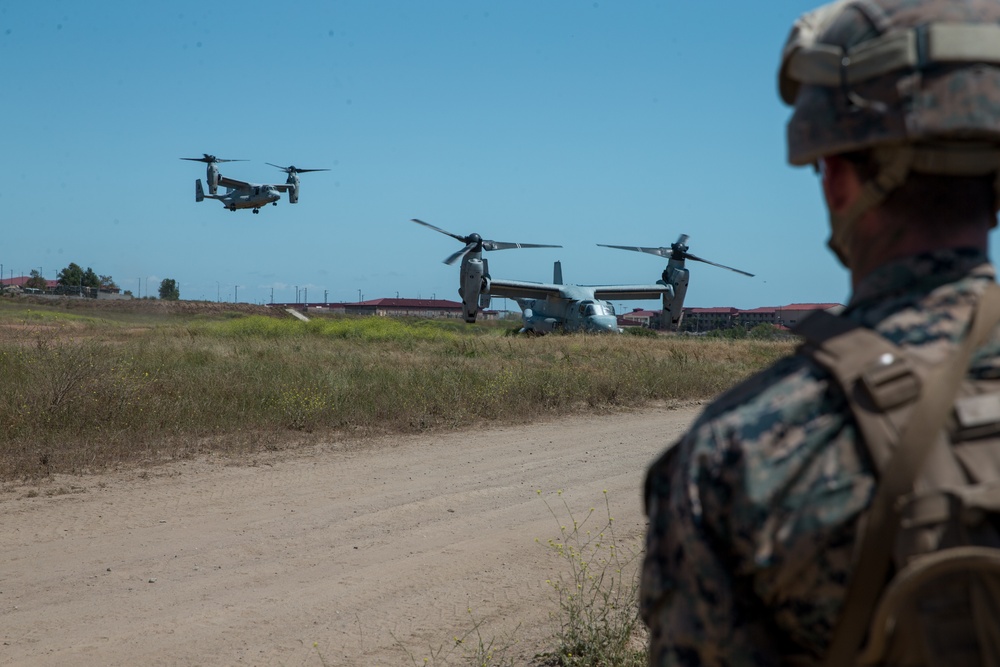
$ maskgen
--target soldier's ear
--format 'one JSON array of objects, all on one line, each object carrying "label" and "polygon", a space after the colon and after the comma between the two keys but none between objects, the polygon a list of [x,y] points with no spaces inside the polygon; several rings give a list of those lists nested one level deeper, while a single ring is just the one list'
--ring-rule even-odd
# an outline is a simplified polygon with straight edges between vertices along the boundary
[{"label": "soldier's ear", "polygon": [[845,211],[850,207],[860,194],[863,186],[861,179],[854,165],[849,160],[836,155],[821,158],[818,162],[818,170],[821,176],[822,187],[827,206],[832,213],[840,213]]}]

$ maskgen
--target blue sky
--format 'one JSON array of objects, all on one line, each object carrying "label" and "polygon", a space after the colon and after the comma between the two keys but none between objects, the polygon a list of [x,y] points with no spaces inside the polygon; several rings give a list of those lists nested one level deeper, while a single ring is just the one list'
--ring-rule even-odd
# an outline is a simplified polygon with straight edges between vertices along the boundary
[{"label": "blue sky", "polygon": [[[287,3],[178,1],[161,3],[0,0],[0,80],[4,81],[0,162],[1,262],[6,276],[40,268],[50,280],[71,261],[114,278],[123,289],[153,293],[163,277],[178,280],[182,299],[294,301],[296,286],[311,301],[347,301],[394,296],[457,299],[458,269],[441,264],[459,243],[408,221],[416,217],[451,231],[495,240],[562,244],[564,248],[489,252],[491,274],[500,279],[550,281],[553,260],[561,260],[566,281],[586,284],[651,283],[666,263],[654,256],[600,248],[596,244],[667,246],[684,232],[695,255],[758,274],[753,279],[692,261],[687,305],[749,308],[798,302],[844,302],[849,295],[847,274],[826,248],[827,225],[815,175],[785,163],[784,126],[789,113],[776,93],[777,58],[792,21],[815,2],[498,0],[341,0]],[[265,163],[331,170],[303,175],[301,200],[260,210],[230,212],[214,201],[194,202],[194,180],[205,177],[204,164],[179,160],[206,153],[249,161],[222,165],[223,174],[245,181],[282,183],[286,175]],[[656,307],[656,302],[636,301],[625,307]]]}]

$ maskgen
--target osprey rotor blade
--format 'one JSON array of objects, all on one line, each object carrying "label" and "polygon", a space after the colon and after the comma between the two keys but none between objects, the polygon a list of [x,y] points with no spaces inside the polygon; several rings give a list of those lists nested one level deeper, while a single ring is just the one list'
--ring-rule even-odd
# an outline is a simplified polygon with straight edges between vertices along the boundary
[{"label": "osprey rotor blade", "polygon": [[454,253],[444,260],[444,264],[451,265],[457,260],[476,248],[478,244],[477,242],[470,242],[462,249]]},{"label": "osprey rotor blade", "polygon": [[661,248],[628,246],[601,244],[596,244],[600,246],[646,253],[655,255],[666,258],[669,258],[671,254],[671,248]]},{"label": "osprey rotor blade", "polygon": [[273,164],[274,163],[265,163],[271,166],[275,167],[289,174],[298,173],[304,173],[322,171],[328,171],[331,169],[310,169],[298,168],[293,165],[291,166],[285,167]]},{"label": "osprey rotor blade", "polygon": [[554,248],[563,247],[560,245],[541,244],[525,243],[502,242],[483,240],[483,249],[488,251],[508,249],[525,248]]},{"label": "osprey rotor blade", "polygon": [[443,263],[450,265],[472,252],[476,252],[520,248],[534,248],[563,247],[557,245],[505,242],[500,242],[489,240],[485,240],[477,233],[473,233],[466,236],[455,234],[418,219],[411,219],[411,221],[451,237],[465,244],[464,248],[450,255]]},{"label": "osprey rotor blade", "polygon": [[687,252],[688,247],[687,243],[689,236],[685,234],[681,234],[676,242],[672,244],[670,248],[661,247],[657,248],[651,247],[645,247],[599,244],[601,246],[646,253],[655,255],[669,259],[682,261],[689,259],[732,271],[752,278],[754,274],[728,266],[707,260]]},{"label": "osprey rotor blade", "polygon": [[750,277],[754,277],[754,274],[738,269],[717,263],[704,259],[686,252],[684,254],[685,259],[688,259],[705,263],[717,267],[726,269]]},{"label": "osprey rotor blade", "polygon": [[220,159],[213,155],[207,154],[203,154],[203,157],[199,158],[179,158],[183,160],[197,161],[210,164],[213,163],[220,163],[238,161],[248,161],[241,159]]},{"label": "osprey rotor blade", "polygon": [[411,221],[429,228],[456,239],[464,243],[469,243],[467,237],[458,235],[447,231],[418,219],[413,219]]}]

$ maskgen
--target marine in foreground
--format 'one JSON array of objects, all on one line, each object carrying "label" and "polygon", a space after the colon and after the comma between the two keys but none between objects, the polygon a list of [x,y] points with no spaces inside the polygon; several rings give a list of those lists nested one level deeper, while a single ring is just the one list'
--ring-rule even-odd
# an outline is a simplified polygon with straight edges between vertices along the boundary
[{"label": "marine in foreground", "polygon": [[779,78],[781,97],[795,109],[788,124],[788,159],[795,166],[815,165],[830,216],[830,247],[851,273],[852,295],[842,316],[805,322],[801,350],[717,399],[648,472],[645,491],[649,524],[641,590],[641,611],[650,631],[650,665],[995,665],[1000,654],[997,620],[1000,526],[1000,382],[1000,299],[986,251],[1000,196],[1000,1],[840,0],[804,16],[795,24],[784,50]]}]

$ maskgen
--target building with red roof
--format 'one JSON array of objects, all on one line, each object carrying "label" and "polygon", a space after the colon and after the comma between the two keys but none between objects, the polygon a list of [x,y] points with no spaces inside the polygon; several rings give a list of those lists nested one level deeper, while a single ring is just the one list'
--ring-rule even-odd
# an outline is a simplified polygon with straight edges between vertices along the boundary
[{"label": "building with red roof", "polygon": [[620,327],[625,326],[641,326],[654,329],[659,329],[662,310],[648,310],[639,308],[635,308],[630,312],[618,315],[618,324]]},{"label": "building with red roof", "polygon": [[844,306],[836,303],[801,303],[782,306],[770,306],[744,310],[726,307],[714,308],[684,308],[682,323],[684,330],[704,331],[738,325],[750,329],[763,323],[788,328],[793,327],[811,313],[821,310],[838,313]]},{"label": "building with red roof", "polygon": [[[7,279],[0,278],[0,286],[5,287],[16,287],[24,289],[26,284],[33,277],[29,276],[16,276],[18,277],[5,278]],[[45,279],[46,289],[53,289],[57,287],[59,283],[55,280],[49,280]]]},{"label": "building with red roof", "polygon": [[686,330],[703,331],[732,327],[739,309],[731,307],[710,307],[706,308],[688,307],[682,309],[682,318],[681,322],[682,328]]}]

